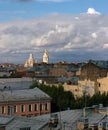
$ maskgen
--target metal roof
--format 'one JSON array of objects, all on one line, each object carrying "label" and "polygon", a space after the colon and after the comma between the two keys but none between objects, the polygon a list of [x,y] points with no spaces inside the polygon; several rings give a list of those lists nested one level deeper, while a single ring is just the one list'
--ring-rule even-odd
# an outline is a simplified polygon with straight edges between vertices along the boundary
[{"label": "metal roof", "polygon": [[30,85],[34,84],[33,83],[33,79],[31,78],[1,78],[0,81],[0,90],[3,90],[5,87],[5,89],[9,89],[9,87],[12,89],[26,89],[30,87]]},{"label": "metal roof", "polygon": [[[19,128],[30,127],[31,129],[32,130],[41,130],[45,129],[43,130],[47,130],[49,129],[47,124],[48,124],[50,118],[50,114],[44,114],[46,115],[42,115],[33,117],[20,117],[14,116],[16,117],[9,116],[11,117],[5,116],[0,116],[0,121],[1,123],[6,125],[6,130],[19,130]],[[76,130],[76,124],[79,119],[83,117],[82,114],[83,116],[83,112],[80,108],[79,110],[67,110],[55,113],[56,114],[57,114],[59,119],[59,123],[56,129],[55,127],[53,130],[58,130],[61,126],[64,129],[65,126],[65,130]],[[91,112],[87,117],[88,117],[89,121],[89,125],[94,125],[99,123],[99,121],[101,121],[104,117],[104,116],[98,113]],[[39,128],[43,128],[44,129],[41,129]],[[44,128],[43,127],[44,125]]]},{"label": "metal roof", "polygon": [[13,121],[12,121],[6,125],[6,130],[20,130],[18,129],[23,128],[27,127],[25,128],[30,127],[31,129],[32,130],[39,130],[39,128],[40,128],[46,124],[47,124],[47,121],[43,120],[45,121],[34,119],[33,119],[25,117],[14,117]]},{"label": "metal roof", "polygon": [[34,100],[39,100],[50,99],[50,96],[46,94],[46,93],[42,91],[38,88],[33,88],[35,89],[31,89],[17,90],[10,90],[0,91],[0,102],[9,101],[22,101],[29,100],[27,101]]},{"label": "metal roof", "polygon": [[4,125],[10,122],[13,118],[14,117],[8,116],[6,116],[0,115],[0,124]]},{"label": "metal roof", "polygon": [[89,121],[89,125],[98,124],[100,121],[101,120],[106,116],[99,113],[90,113],[88,117]]},{"label": "metal roof", "polygon": [[[59,123],[57,128],[54,128],[52,129],[57,130],[61,127],[59,126],[64,127],[65,124],[65,130],[71,130],[69,129],[76,130],[76,123],[78,119],[82,116],[83,111],[80,109],[76,110],[69,110],[61,111],[54,114],[58,114],[59,122]],[[35,117],[31,117],[33,118],[41,120],[46,121],[48,122],[50,118],[50,114],[45,114],[47,115],[42,115]],[[48,130],[48,128],[47,126],[45,130]]]}]

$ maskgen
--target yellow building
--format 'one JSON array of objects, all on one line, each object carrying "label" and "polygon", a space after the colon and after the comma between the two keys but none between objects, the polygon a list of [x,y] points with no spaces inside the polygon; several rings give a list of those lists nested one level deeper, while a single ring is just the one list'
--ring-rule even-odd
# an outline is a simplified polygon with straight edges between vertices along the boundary
[{"label": "yellow building", "polygon": [[80,86],[76,85],[69,85],[65,83],[63,86],[65,91],[71,91],[76,99],[76,97],[81,97],[83,95],[82,90],[82,89]]},{"label": "yellow building", "polygon": [[94,81],[86,80],[79,80],[78,83],[78,85],[69,85],[65,83],[63,86],[65,91],[71,91],[74,95],[74,97],[79,97],[83,96],[84,93],[87,95],[93,96],[95,93],[95,82]]},{"label": "yellow building", "polygon": [[102,93],[106,92],[107,94],[108,90],[108,76],[103,78],[97,79],[97,80],[99,92]]},{"label": "yellow building", "polygon": [[78,86],[82,88],[83,93],[87,93],[85,94],[92,96],[95,94],[95,82],[90,80],[84,79],[86,80],[79,80],[78,82]]}]

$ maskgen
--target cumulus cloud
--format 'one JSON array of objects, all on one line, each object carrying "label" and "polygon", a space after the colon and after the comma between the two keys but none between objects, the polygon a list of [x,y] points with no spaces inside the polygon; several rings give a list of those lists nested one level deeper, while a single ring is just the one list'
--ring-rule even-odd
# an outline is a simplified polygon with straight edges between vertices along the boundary
[{"label": "cumulus cloud", "polygon": [[64,15],[59,14],[53,15],[53,14],[46,17],[42,18],[35,19],[27,21],[21,20],[22,21],[17,21],[5,23],[0,23],[0,55],[7,57],[12,60],[12,59],[8,56],[13,57],[13,62],[15,60],[20,60],[25,63],[25,59],[29,57],[28,56],[31,51],[31,53],[33,52],[35,56],[38,61],[40,60],[42,61],[42,57],[44,49],[48,50],[50,54],[50,62],[52,58],[56,60],[61,57],[62,60],[70,60],[70,62],[73,58],[75,60],[91,58],[96,59],[100,58],[107,59],[108,43],[108,16],[96,15],[97,16],[92,15],[88,16],[87,14],[73,15]]},{"label": "cumulus cloud", "polygon": [[88,14],[93,14],[100,15],[101,13],[96,11],[94,8],[88,8],[87,13]]}]

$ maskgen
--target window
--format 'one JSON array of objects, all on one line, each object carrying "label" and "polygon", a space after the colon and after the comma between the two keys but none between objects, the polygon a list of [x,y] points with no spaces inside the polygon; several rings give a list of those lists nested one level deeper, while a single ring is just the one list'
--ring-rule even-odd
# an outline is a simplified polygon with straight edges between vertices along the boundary
[{"label": "window", "polygon": [[25,105],[21,105],[21,112],[24,112],[25,110]]},{"label": "window", "polygon": [[29,112],[33,111],[32,110],[32,105],[30,103],[29,108]]},{"label": "window", "polygon": [[36,104],[34,104],[34,111],[37,111],[38,109],[38,105]]},{"label": "window", "polygon": [[101,86],[100,82],[99,84],[99,88]]},{"label": "window", "polygon": [[45,110],[48,110],[48,106],[46,102],[45,106]]},{"label": "window", "polygon": [[8,106],[8,115],[10,115],[10,106]]},{"label": "window", "polygon": [[40,110],[42,110],[42,104],[40,104]]},{"label": "window", "polygon": [[8,115],[10,115],[14,114],[15,110],[14,112],[14,106],[8,106]]},{"label": "window", "polygon": [[18,112],[17,111],[17,106],[13,106],[14,110],[14,113]]},{"label": "window", "polygon": [[29,127],[23,127],[25,128],[20,128],[20,130],[31,130],[31,128]]},{"label": "window", "polygon": [[40,110],[45,110],[45,104],[40,104]]},{"label": "window", "polygon": [[6,107],[2,106],[2,114],[5,113],[5,108]]}]

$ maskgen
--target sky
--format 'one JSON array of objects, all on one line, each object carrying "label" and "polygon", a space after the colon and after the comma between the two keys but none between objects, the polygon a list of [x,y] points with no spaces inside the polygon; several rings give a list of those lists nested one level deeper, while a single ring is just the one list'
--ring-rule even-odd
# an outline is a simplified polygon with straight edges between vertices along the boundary
[{"label": "sky", "polygon": [[8,62],[15,63],[24,63],[28,58],[30,53],[33,53],[34,57],[37,62],[41,62],[44,50],[48,49],[50,62],[57,62],[61,61],[74,62],[83,61],[91,59],[96,60],[108,60],[108,22],[107,24],[108,18],[108,7],[107,9],[108,1],[106,0],[0,0],[0,54],[1,58],[0,59],[0,63]]}]

